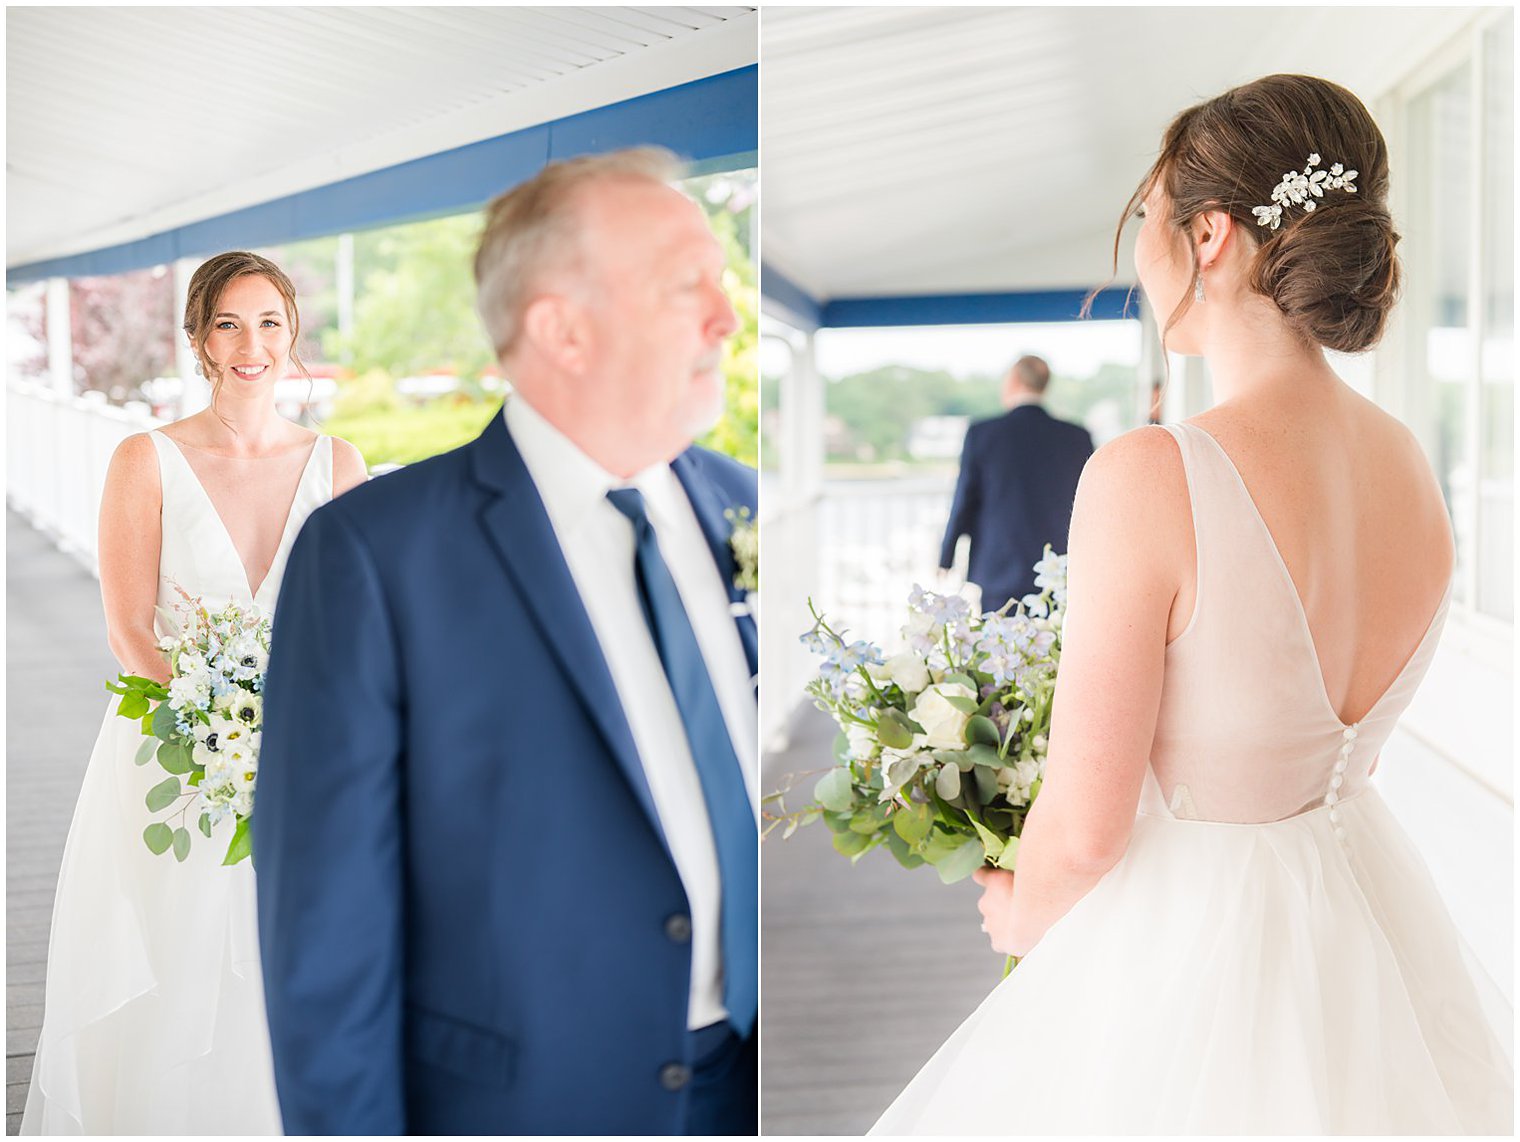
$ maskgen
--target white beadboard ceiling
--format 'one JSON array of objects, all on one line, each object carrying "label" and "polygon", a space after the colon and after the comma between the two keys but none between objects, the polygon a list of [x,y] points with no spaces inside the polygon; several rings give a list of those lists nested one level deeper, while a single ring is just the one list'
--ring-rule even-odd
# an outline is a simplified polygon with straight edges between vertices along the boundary
[{"label": "white beadboard ceiling", "polygon": [[[765,262],[822,302],[832,298],[1086,288],[1107,279],[1117,216],[1157,151],[1163,130],[1176,111],[1240,83],[1277,71],[1320,75],[1350,88],[1369,104],[1473,19],[1475,8],[1302,7],[764,8],[761,32],[763,236]],[[1132,278],[1127,247],[1120,256],[1120,282]]]},{"label": "white beadboard ceiling", "polygon": [[750,7],[14,7],[7,9],[7,265],[15,265],[107,246],[756,62],[758,16]]}]

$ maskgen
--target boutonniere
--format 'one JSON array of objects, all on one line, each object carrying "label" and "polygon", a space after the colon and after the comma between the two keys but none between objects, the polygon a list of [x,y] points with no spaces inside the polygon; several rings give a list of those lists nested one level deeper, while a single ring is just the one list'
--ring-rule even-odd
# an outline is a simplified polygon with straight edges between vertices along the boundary
[{"label": "boutonniere", "polygon": [[746,604],[752,605],[753,597],[758,590],[759,552],[758,528],[747,507],[725,509],[724,517],[730,524],[729,546],[735,562],[736,570],[732,586],[746,594]]}]

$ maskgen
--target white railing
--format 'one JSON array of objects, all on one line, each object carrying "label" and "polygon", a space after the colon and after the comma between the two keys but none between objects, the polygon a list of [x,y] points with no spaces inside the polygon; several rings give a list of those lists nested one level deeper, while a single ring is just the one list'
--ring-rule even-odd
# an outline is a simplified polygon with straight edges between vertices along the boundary
[{"label": "white railing", "polygon": [[163,424],[146,409],[124,409],[109,405],[100,394],[65,397],[47,387],[11,379],[6,389],[7,477],[7,504],[55,540],[61,549],[77,558],[94,573],[98,573],[97,533],[99,509],[108,463],[117,446],[127,437]]}]

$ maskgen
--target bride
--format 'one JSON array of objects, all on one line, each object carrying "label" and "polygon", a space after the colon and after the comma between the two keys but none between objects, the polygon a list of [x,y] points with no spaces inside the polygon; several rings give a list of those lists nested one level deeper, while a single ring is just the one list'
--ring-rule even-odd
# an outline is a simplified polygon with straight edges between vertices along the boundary
[{"label": "bride", "polygon": [[[253,869],[248,862],[222,867],[233,823],[223,819],[209,840],[198,837],[184,863],[150,853],[141,836],[149,818],[143,796],[163,775],[155,764],[133,765],[142,738],[137,723],[117,716],[113,696],[89,762],[64,851],[50,935],[43,1023],[22,1124],[22,1134],[276,1134],[280,1132],[257,957]],[[177,586],[217,607],[230,600],[271,612],[289,547],[310,511],[365,479],[364,461],[353,446],[290,423],[275,412],[274,385],[292,364],[304,372],[296,349],[300,328],[293,284],[275,264],[255,254],[231,251],[204,262],[190,281],[184,328],[213,389],[210,409],[120,444],[106,476],[100,519],[100,579],[111,648],[125,671],[167,682],[170,668],[157,642],[166,631],[154,612],[181,602]]]},{"label": "bride", "polygon": [[1512,1133],[1511,1011],[1466,953],[1419,855],[1367,779],[1432,658],[1450,604],[1454,551],[1443,497],[1412,434],[1332,373],[1321,350],[1363,351],[1379,340],[1399,286],[1384,140],[1365,108],[1349,91],[1319,79],[1277,74],[1180,113],[1123,218],[1141,217],[1135,269],[1172,350],[1206,358],[1218,403],[1187,422],[1128,433],[1097,452],[1082,475],[1071,529],[1068,607],[1046,778],[1023,837],[1017,874],[984,869],[980,907],[993,947],[1023,961],[941,1048],[875,1126],[875,1133]]}]

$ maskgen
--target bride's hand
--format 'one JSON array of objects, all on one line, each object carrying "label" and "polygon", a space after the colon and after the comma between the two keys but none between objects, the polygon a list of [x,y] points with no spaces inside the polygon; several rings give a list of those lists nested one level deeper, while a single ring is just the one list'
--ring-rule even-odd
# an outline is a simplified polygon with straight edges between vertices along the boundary
[{"label": "bride's hand", "polygon": [[993,950],[1005,954],[1014,954],[1011,946],[1010,931],[1014,874],[1004,870],[984,867],[973,873],[973,880],[984,889],[977,906],[983,917],[982,930],[988,934]]}]

